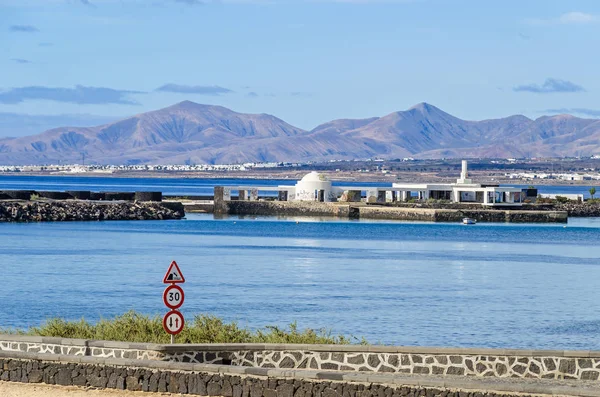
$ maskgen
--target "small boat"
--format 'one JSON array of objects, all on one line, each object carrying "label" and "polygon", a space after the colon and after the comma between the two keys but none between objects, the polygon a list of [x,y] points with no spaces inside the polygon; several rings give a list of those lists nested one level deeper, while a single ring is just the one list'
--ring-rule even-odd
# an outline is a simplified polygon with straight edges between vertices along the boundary
[{"label": "small boat", "polygon": [[465,217],[464,219],[463,217],[462,223],[465,224],[469,225],[476,224],[476,220],[472,218]]}]

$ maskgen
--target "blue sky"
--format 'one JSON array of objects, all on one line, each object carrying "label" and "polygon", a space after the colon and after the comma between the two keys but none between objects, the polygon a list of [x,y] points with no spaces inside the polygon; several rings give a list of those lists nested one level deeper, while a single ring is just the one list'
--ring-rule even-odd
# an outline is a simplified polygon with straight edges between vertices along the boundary
[{"label": "blue sky", "polygon": [[[90,115],[117,118],[164,107],[183,100],[222,105],[241,112],[270,113],[306,130],[333,119],[381,116],[425,101],[463,119],[487,119],[519,113],[535,118],[547,113],[571,112],[579,116],[600,117],[600,0],[513,0],[493,1],[471,0],[121,0],[0,0],[0,114],[19,115]],[[0,137],[16,133],[0,128]]]}]

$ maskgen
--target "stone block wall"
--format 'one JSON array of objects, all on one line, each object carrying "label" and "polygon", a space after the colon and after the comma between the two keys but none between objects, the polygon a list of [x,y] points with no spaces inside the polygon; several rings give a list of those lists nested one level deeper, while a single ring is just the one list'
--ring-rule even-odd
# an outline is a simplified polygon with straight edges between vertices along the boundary
[{"label": "stone block wall", "polygon": [[245,350],[227,352],[219,351],[190,351],[179,353],[166,354],[164,360],[199,363],[224,364],[261,368],[333,370],[364,372],[415,374],[424,375],[445,375],[510,378],[567,379],[600,380],[600,353],[594,357],[583,354],[573,355],[557,352],[553,355],[541,352],[535,356],[529,355],[524,351],[516,351],[512,354],[503,354],[499,352],[491,352],[480,354],[454,352],[450,353],[441,349],[436,353],[347,352],[291,350],[263,350],[259,351]]},{"label": "stone block wall", "polygon": [[226,209],[226,213],[234,215],[260,215],[269,216],[276,215],[299,216],[312,216],[349,217],[349,205],[321,202],[294,202],[272,201],[229,201],[225,203]]},{"label": "stone block wall", "polygon": [[0,352],[0,381],[31,383],[44,383],[54,385],[117,389],[124,390],[161,393],[169,392],[185,395],[236,397],[449,397],[500,397],[515,396],[528,397],[552,395],[598,397],[598,390],[590,386],[556,383],[544,384],[521,381],[517,383],[501,383],[482,380],[475,382],[464,382],[424,377],[404,377],[389,375],[359,376],[333,372],[289,371],[217,366],[213,365],[173,363],[154,361],[90,358],[77,360],[75,356],[64,356],[58,359],[43,354],[15,353],[16,357],[8,357],[5,352]]},{"label": "stone block wall", "polygon": [[251,344],[184,344],[166,345],[37,337],[26,336],[0,335],[0,352],[17,352],[119,359],[163,361],[178,363],[212,364],[259,369],[286,369],[327,370],[362,373],[422,375],[447,375],[474,378],[512,378],[561,379],[600,381],[600,352],[588,351],[549,351],[406,347],[339,345]]},{"label": "stone block wall", "polygon": [[473,218],[480,222],[489,222],[502,223],[506,222],[523,223],[567,223],[567,211],[531,211],[487,209],[451,209],[413,208],[367,205],[354,205],[339,203],[305,202],[264,201],[224,201],[217,198],[221,195],[220,191],[215,187],[215,214],[278,216],[279,215],[296,216],[324,216],[348,218],[382,219],[404,221],[449,222],[460,222],[465,217]]},{"label": "stone block wall", "polygon": [[63,355],[80,356],[87,356],[105,358],[134,359],[141,360],[163,360],[164,354],[156,350],[159,345],[126,343],[118,342],[94,341],[45,337],[20,336],[10,335],[0,335],[0,351]]}]

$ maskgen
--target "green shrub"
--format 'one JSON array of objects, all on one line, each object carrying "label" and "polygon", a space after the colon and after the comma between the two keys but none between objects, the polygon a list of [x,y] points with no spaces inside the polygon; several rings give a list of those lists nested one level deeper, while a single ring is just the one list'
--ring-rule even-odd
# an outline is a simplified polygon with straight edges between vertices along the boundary
[{"label": "green shrub", "polygon": [[[268,326],[255,331],[239,327],[236,322],[226,323],[220,318],[213,315],[200,314],[195,316],[187,323],[181,334],[177,335],[177,343],[290,343],[313,344],[349,344],[354,343],[367,344],[366,340],[340,335],[332,335],[330,331],[323,329],[315,330],[311,329],[299,330],[296,323],[290,324],[286,330],[276,326]],[[97,323],[92,324],[83,319],[75,321],[69,321],[58,318],[48,320],[38,327],[33,327],[25,331],[13,330],[0,330],[0,332],[53,337],[99,340],[105,340],[146,343],[169,343],[171,337],[163,330],[161,317],[145,315],[130,311],[110,319],[100,319]]]},{"label": "green shrub", "polygon": [[30,200],[33,201],[39,200],[40,198],[39,194],[38,194],[35,193],[30,195]]}]

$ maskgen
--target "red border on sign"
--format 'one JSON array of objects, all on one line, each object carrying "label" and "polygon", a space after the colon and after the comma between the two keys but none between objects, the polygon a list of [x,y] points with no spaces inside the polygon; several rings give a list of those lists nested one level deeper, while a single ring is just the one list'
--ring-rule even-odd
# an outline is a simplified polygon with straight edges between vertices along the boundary
[{"label": "red border on sign", "polygon": [[[168,284],[186,283],[185,282],[185,278],[179,267],[175,261],[172,261],[163,279],[163,283]],[[174,268],[175,268],[181,277],[181,280],[167,280],[167,278],[174,266]]]},{"label": "red border on sign", "polygon": [[[179,334],[183,330],[185,322],[183,315],[178,311],[176,310],[170,310],[163,318],[163,327],[164,329],[168,334],[175,335]],[[172,331],[167,327],[166,322],[168,317],[173,314],[176,314],[179,318],[181,321],[181,325],[177,330],[173,331]]]},{"label": "red border on sign", "polygon": [[[163,295],[163,301],[165,305],[166,306],[171,309],[177,309],[183,305],[185,297],[183,289],[179,286],[175,284],[171,284],[164,290]],[[177,305],[172,305],[168,303],[168,301],[167,296],[170,290],[171,290],[174,289],[178,291],[181,295],[181,300],[179,304]]]}]

